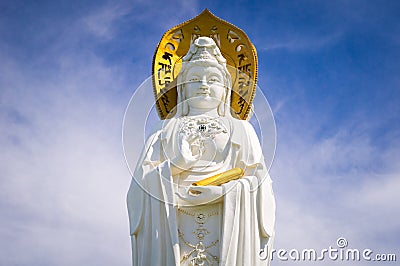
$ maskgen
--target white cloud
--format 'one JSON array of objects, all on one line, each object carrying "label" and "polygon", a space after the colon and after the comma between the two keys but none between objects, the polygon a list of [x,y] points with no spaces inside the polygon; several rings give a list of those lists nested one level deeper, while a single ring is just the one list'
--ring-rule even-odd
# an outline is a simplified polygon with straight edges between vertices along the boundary
[{"label": "white cloud", "polygon": [[[277,203],[276,241],[275,248],[298,249],[312,248],[319,250],[331,246],[336,247],[336,238],[345,237],[349,243],[349,248],[370,248],[376,252],[383,252],[392,253],[397,251],[395,236],[398,231],[400,204],[400,196],[397,192],[400,184],[398,162],[399,158],[397,141],[392,141],[392,147],[384,148],[373,142],[362,121],[349,119],[353,124],[341,129],[331,137],[316,138],[316,127],[308,127],[310,123],[318,124],[323,120],[322,116],[316,116],[312,118],[302,115],[301,123],[290,123],[298,118],[298,114],[289,114],[282,108],[278,130],[278,144],[277,155],[273,165],[271,177],[274,181]],[[321,265],[335,265],[340,262],[325,260]],[[346,265],[364,265],[365,261],[358,264],[348,261]],[[274,265],[284,265],[278,259]]]},{"label": "white cloud", "polygon": [[198,14],[198,1],[175,1],[167,3],[164,1],[148,1],[138,0],[136,1],[118,1],[116,2],[112,1],[94,10],[81,20],[78,24],[80,24],[89,32],[103,40],[109,40],[113,38],[118,29],[116,26],[118,21],[123,19],[131,23],[138,23],[143,25],[135,32],[132,32],[132,35],[139,35],[131,37],[143,38],[145,28],[152,27],[158,27],[165,31],[170,27],[180,24],[183,21],[192,18]]},{"label": "white cloud", "polygon": [[132,9],[134,4],[126,2],[128,3],[111,3],[100,7],[96,10],[81,20],[84,26],[85,25],[87,30],[96,36],[103,39],[107,40],[111,39],[114,35],[115,27],[115,21],[126,15],[130,13]]},{"label": "white cloud", "polygon": [[[129,86],[116,69],[109,68],[93,55],[77,52],[73,54],[61,54],[54,61],[59,64],[57,68],[29,69],[23,63],[2,54],[2,67],[6,74],[2,79],[2,96],[0,126],[2,130],[0,141],[2,148],[0,159],[0,185],[2,192],[0,197],[2,216],[0,223],[0,240],[1,252],[0,265],[83,265],[128,265],[130,260],[130,245],[127,212],[125,206],[125,197],[130,181],[130,176],[125,164],[122,152],[121,133],[123,113],[129,97]],[[39,77],[46,72],[46,78]]]},{"label": "white cloud", "polygon": [[259,49],[267,51],[279,49],[286,49],[292,51],[299,51],[303,50],[314,51],[322,48],[328,46],[330,46],[338,42],[342,37],[342,33],[333,33],[325,35],[317,36],[307,36],[307,34],[300,35],[298,34],[293,34],[285,37],[283,36],[279,39],[271,40],[267,40],[265,45],[264,45]]}]

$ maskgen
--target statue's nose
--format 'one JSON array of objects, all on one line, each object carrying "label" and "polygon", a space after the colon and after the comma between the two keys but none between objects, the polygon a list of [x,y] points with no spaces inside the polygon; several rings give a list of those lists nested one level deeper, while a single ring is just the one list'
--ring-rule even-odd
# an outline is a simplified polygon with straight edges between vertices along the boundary
[{"label": "statue's nose", "polygon": [[200,88],[204,90],[208,90],[209,88],[209,84],[207,82],[206,78],[204,78],[201,80],[201,84]]}]

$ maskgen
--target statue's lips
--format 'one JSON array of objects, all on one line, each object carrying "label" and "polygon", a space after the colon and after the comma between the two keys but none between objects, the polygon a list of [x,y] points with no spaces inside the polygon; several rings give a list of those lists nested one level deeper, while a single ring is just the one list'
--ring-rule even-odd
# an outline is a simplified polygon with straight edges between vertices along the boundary
[{"label": "statue's lips", "polygon": [[202,96],[210,96],[210,93],[208,92],[200,92],[198,93],[197,94],[197,95]]}]

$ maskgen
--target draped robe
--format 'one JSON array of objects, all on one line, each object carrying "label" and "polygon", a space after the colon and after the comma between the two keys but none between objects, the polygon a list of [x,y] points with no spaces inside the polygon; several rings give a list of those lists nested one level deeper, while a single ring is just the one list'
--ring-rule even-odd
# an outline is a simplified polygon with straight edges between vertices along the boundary
[{"label": "draped robe", "polygon": [[[230,149],[229,154],[225,160],[231,168],[238,167],[245,169],[245,176],[238,180],[229,182],[223,185],[224,194],[223,198],[222,233],[220,240],[220,265],[269,265],[269,259],[271,254],[274,235],[275,209],[275,202],[272,189],[272,185],[257,136],[251,124],[247,121],[230,118],[230,122],[232,126],[231,137],[228,143]],[[177,204],[176,200],[174,178],[171,173],[171,155],[176,155],[179,151],[177,140],[179,125],[179,118],[171,118],[160,125],[148,139],[133,175],[132,181],[127,196],[127,202],[129,215],[133,265],[180,265],[180,252],[177,222]],[[265,259],[265,252],[270,255]],[[261,251],[263,259],[259,259]]]}]

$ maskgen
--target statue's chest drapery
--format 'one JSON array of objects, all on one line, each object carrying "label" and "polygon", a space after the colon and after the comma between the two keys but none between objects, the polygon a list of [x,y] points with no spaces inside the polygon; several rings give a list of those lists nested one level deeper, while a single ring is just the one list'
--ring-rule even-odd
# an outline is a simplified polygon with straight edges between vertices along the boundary
[{"label": "statue's chest drapery", "polygon": [[192,147],[192,151],[195,155],[201,153],[201,158],[194,167],[209,167],[213,165],[221,163],[225,159],[229,149],[229,143],[231,127],[227,121],[220,118],[216,118],[202,116],[198,117],[181,117],[179,123],[179,132],[177,135],[178,138],[184,136],[190,143]]}]

